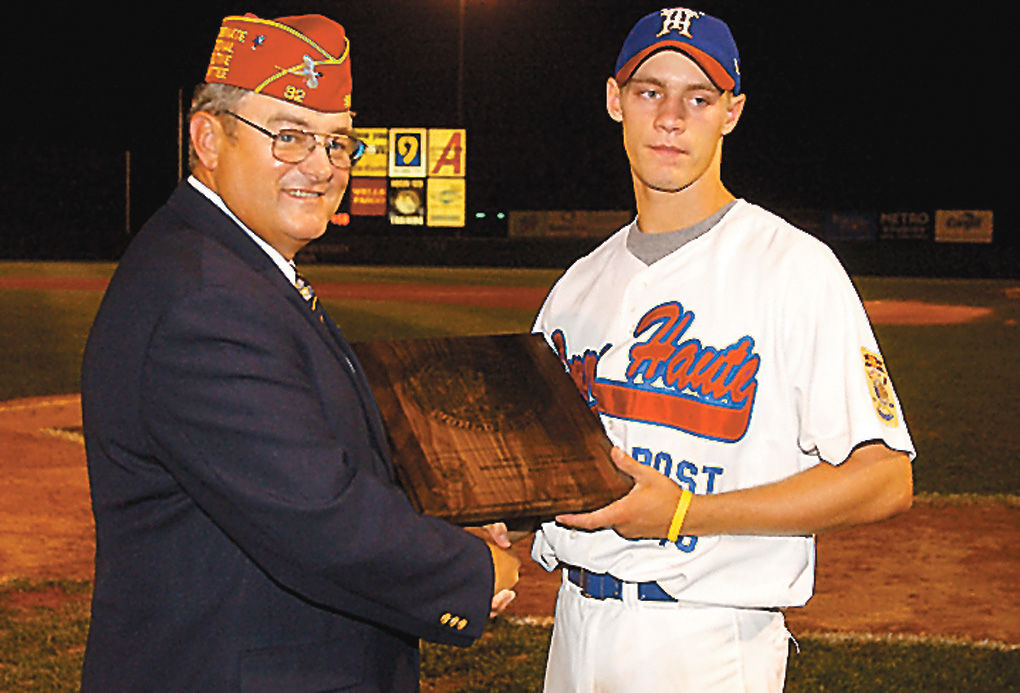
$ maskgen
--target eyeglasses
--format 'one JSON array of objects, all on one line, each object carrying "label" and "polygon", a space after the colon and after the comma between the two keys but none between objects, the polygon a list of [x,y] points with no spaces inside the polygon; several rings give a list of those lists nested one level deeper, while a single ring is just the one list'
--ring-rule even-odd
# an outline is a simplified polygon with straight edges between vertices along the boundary
[{"label": "eyeglasses", "polygon": [[274,133],[230,111],[226,113],[273,139],[272,150],[273,157],[284,163],[296,164],[305,160],[314,150],[318,143],[318,136],[323,138],[323,145],[330,163],[338,169],[350,169],[363,155],[369,148],[366,143],[349,135],[307,132],[302,130],[286,128]]}]

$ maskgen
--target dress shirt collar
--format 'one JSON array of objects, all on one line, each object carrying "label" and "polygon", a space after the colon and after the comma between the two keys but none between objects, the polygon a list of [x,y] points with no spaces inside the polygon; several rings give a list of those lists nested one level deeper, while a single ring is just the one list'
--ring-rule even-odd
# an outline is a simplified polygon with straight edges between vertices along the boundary
[{"label": "dress shirt collar", "polygon": [[220,196],[192,175],[188,177],[188,182],[200,193],[208,199],[237,224],[273,261],[276,266],[280,269],[291,284],[295,284],[296,276],[296,270],[294,264],[286,259],[274,248],[245,225],[226,205]]}]

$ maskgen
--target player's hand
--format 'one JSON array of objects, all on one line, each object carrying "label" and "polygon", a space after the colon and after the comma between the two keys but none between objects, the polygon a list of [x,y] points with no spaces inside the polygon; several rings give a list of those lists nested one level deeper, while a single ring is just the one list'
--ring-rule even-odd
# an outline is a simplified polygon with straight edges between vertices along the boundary
[{"label": "player's hand", "polygon": [[674,482],[650,466],[642,465],[615,446],[611,452],[611,459],[621,471],[634,479],[635,484],[625,496],[597,510],[588,513],[559,515],[555,518],[557,522],[577,529],[590,530],[611,528],[624,537],[630,539],[666,537],[681,493],[681,488]]},{"label": "player's hand", "polygon": [[494,569],[494,593],[490,610],[490,617],[494,617],[503,611],[517,595],[512,590],[519,578],[520,559],[510,551],[512,534],[508,532],[504,523],[498,522],[483,526],[465,528],[468,532],[484,540],[491,553]]},{"label": "player's hand", "polygon": [[491,604],[489,617],[494,618],[505,610],[517,595],[511,588],[515,586],[519,578],[520,561],[517,556],[509,551],[511,542],[503,522],[485,526],[494,538],[494,542],[486,541],[492,553],[495,574],[494,593]]},{"label": "player's hand", "polygon": [[[491,542],[486,542],[492,555],[494,570],[494,593],[492,605],[492,610],[498,613],[513,599],[512,589],[516,584],[519,578],[520,559],[506,548],[502,548]],[[509,597],[503,593],[510,592]]]}]

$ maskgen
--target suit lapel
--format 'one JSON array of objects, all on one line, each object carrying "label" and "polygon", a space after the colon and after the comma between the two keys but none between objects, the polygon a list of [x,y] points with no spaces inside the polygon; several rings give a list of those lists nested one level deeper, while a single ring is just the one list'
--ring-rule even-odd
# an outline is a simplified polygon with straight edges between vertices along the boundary
[{"label": "suit lapel", "polygon": [[231,251],[265,279],[272,289],[281,295],[329,348],[344,366],[360,399],[368,428],[377,449],[382,467],[378,471],[390,479],[394,478],[384,426],[374,398],[353,352],[340,330],[324,311],[314,312],[269,256],[231,219],[187,182],[183,180],[168,202],[169,206],[182,216],[192,227],[208,236]]}]

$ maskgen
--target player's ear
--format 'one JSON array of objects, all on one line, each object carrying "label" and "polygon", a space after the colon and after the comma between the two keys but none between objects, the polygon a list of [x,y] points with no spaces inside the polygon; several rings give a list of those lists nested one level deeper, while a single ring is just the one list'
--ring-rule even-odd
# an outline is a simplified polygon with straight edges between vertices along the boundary
[{"label": "player's ear", "polygon": [[607,111],[612,119],[617,122],[622,122],[623,118],[621,102],[621,88],[614,78],[610,77],[607,81],[607,88],[606,105]]},{"label": "player's ear", "polygon": [[216,116],[209,112],[199,111],[189,121],[189,134],[196,156],[203,167],[211,171],[215,169],[218,162],[220,148],[226,135],[222,124]]},{"label": "player's ear", "polygon": [[727,93],[729,102],[727,106],[727,117],[722,130],[723,135],[727,135],[734,130],[742,114],[744,106],[746,102],[746,95],[733,96],[731,93]]}]

